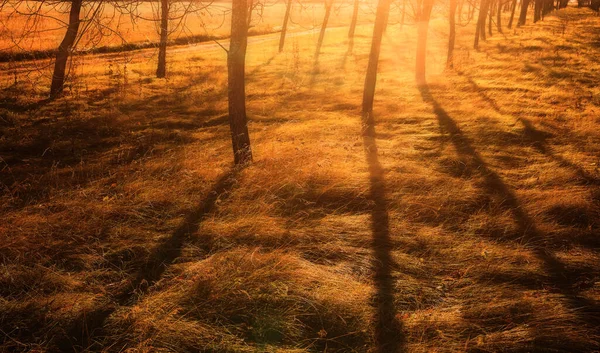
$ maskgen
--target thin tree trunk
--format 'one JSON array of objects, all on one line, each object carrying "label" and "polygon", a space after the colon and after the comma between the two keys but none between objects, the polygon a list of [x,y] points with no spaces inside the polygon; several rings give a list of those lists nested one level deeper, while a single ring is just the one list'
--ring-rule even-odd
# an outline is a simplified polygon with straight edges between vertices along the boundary
[{"label": "thin tree trunk", "polygon": [[426,83],[426,61],[427,39],[430,17],[434,0],[423,0],[421,8],[418,15],[417,31],[418,33],[416,55],[416,82],[421,85]]},{"label": "thin tree trunk", "polygon": [[289,19],[292,2],[292,0],[288,0],[287,2],[285,15],[284,16],[284,20],[280,37],[279,46],[279,52],[283,52],[284,45],[287,29],[288,21]]},{"label": "thin tree trunk", "polygon": [[70,51],[71,51],[78,34],[80,23],[80,15],[82,4],[82,0],[72,0],[67,31],[63,39],[58,48],[56,56],[50,91],[50,96],[55,97],[62,93],[64,86],[65,76],[67,63]]},{"label": "thin tree trunk", "polygon": [[161,12],[160,35],[159,49],[158,60],[158,64],[156,74],[157,78],[164,78],[166,75],[166,55],[168,35],[169,4],[168,0],[160,0],[161,4]]},{"label": "thin tree trunk", "polygon": [[512,27],[513,22],[515,13],[516,11],[515,12],[517,5],[517,0],[513,0],[512,2],[511,13],[510,20],[509,18],[508,28],[511,29]]},{"label": "thin tree trunk", "polygon": [[502,9],[504,5],[502,1],[504,0],[498,0],[497,14],[497,18],[496,22],[497,26],[497,29],[499,33],[503,33],[502,27],[501,22],[502,24],[502,18],[501,13],[502,15]]},{"label": "thin tree trunk", "polygon": [[489,6],[488,17],[488,32],[490,37],[493,35],[492,30],[492,24],[493,14],[495,2],[494,1],[496,0],[490,0]]},{"label": "thin tree trunk", "polygon": [[449,68],[453,68],[454,66],[453,54],[455,45],[456,29],[456,20],[457,0],[450,0],[449,19],[449,38],[448,51],[446,67]]},{"label": "thin tree trunk", "polygon": [[490,0],[481,0],[478,18],[476,29],[474,44],[474,48],[478,50],[480,38],[485,40],[485,20],[487,16],[487,5]]},{"label": "thin tree trunk", "polygon": [[526,21],[528,9],[530,2],[530,0],[522,0],[521,3],[520,16],[518,21],[517,26],[518,27],[522,26],[526,24]]},{"label": "thin tree trunk", "polygon": [[371,115],[373,108],[375,89],[376,84],[378,63],[380,54],[380,50],[382,38],[389,14],[390,4],[390,0],[379,0],[377,9],[369,58],[366,76],[365,79],[362,106],[362,111],[363,115]]},{"label": "thin tree trunk", "polygon": [[359,0],[354,0],[354,5],[352,17],[350,26],[348,34],[349,43],[348,52],[352,52],[354,44],[354,38],[357,21],[359,6]]},{"label": "thin tree trunk", "polygon": [[402,13],[400,27],[401,31],[402,30],[405,23],[406,6],[406,2],[409,0],[403,0]]},{"label": "thin tree trunk", "polygon": [[323,23],[321,27],[315,54],[316,59],[319,55],[322,45],[329,18],[330,17],[331,9],[333,4],[333,0],[325,0],[326,2],[325,6],[326,6],[324,18]]},{"label": "thin tree trunk", "polygon": [[534,23],[538,22],[541,18],[541,14],[542,8],[541,10],[542,3],[541,5],[541,0],[534,0]]},{"label": "thin tree trunk", "polygon": [[240,165],[248,163],[252,161],[252,155],[247,124],[245,97],[245,58],[246,54],[248,25],[247,21],[248,11],[248,7],[247,0],[232,0],[232,7],[231,30],[230,46],[227,57],[228,75],[228,98],[229,118],[235,164]]}]

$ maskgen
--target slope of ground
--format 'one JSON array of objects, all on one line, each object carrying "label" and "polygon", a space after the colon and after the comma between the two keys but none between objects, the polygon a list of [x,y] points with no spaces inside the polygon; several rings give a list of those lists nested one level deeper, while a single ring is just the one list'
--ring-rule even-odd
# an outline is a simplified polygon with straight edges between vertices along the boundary
[{"label": "slope of ground", "polygon": [[169,79],[156,80],[146,52],[78,58],[69,83],[69,95],[54,102],[43,102],[47,80],[33,70],[28,81],[4,74],[0,119],[0,178],[2,189],[0,235],[0,341],[5,351],[252,352],[589,352],[600,349],[600,239],[600,175],[599,62],[600,19],[587,10],[568,8],[534,25],[492,36],[478,51],[471,50],[472,26],[460,27],[455,71],[444,72],[447,22],[441,17],[432,22],[429,45],[429,85],[414,86],[415,29],[392,22],[384,40],[373,123],[360,121],[360,102],[372,28],[360,27],[353,53],[346,53],[345,28],[330,31],[318,60],[312,58],[317,34],[291,37],[284,53],[277,54],[276,41],[250,44],[248,62],[248,108],[255,163],[242,170],[233,170],[227,121],[225,55],[219,48],[178,51],[169,57]]}]

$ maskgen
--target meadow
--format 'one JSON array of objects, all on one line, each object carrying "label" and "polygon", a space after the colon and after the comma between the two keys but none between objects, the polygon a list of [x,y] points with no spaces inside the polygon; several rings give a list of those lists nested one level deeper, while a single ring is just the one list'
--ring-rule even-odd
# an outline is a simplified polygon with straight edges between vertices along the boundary
[{"label": "meadow", "polygon": [[313,58],[318,32],[301,31],[288,38],[284,52],[278,53],[278,34],[268,34],[249,40],[246,77],[247,107],[254,162],[244,169],[233,168],[227,106],[226,52],[214,43],[168,47],[167,79],[155,79],[155,49],[74,57],[64,97],[46,101],[50,77],[45,61],[0,64],[0,350],[14,352],[96,351],[105,352],[592,352],[600,350],[600,61],[600,18],[590,10],[567,7],[536,23],[494,34],[473,51],[474,26],[458,26],[454,70],[445,69],[448,28],[444,10],[436,11],[429,30],[427,86],[414,83],[416,29],[409,21],[402,27],[395,8],[384,36],[375,99],[374,124],[364,124],[359,111],[373,27],[364,9],[352,52],[348,52],[347,27],[333,26],[326,34],[321,54]]}]

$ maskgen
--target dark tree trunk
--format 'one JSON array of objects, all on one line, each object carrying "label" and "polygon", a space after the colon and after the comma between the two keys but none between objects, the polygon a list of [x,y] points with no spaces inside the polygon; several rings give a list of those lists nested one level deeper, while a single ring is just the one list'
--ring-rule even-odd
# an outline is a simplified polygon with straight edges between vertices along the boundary
[{"label": "dark tree trunk", "polygon": [[328,22],[330,16],[331,10],[333,4],[333,0],[326,0],[325,8],[325,13],[318,40],[315,55],[316,59],[319,55],[323,41]]},{"label": "dark tree trunk", "polygon": [[169,5],[168,0],[160,0],[161,4],[161,12],[160,33],[160,37],[158,59],[158,64],[156,74],[157,78],[164,78],[166,75],[166,56],[168,36]]},{"label": "dark tree trunk", "polygon": [[487,9],[489,6],[489,0],[481,0],[479,12],[478,19],[476,27],[476,31],[474,44],[474,48],[478,50],[480,38],[485,40],[485,23],[487,15]]},{"label": "dark tree trunk", "polygon": [[502,23],[501,15],[502,13],[502,8],[504,4],[503,5],[502,0],[498,0],[497,15],[497,29],[499,33],[503,33],[501,22]]},{"label": "dark tree trunk", "polygon": [[535,23],[541,19],[541,13],[542,1],[540,0],[534,0],[534,23]]},{"label": "dark tree trunk", "polygon": [[417,33],[416,64],[416,82],[421,85],[426,83],[426,60],[427,40],[430,17],[434,0],[423,0],[418,13],[417,20]]},{"label": "dark tree trunk", "polygon": [[517,28],[526,24],[526,21],[528,9],[530,2],[530,0],[522,0],[521,2],[521,6],[519,19],[517,24]]},{"label": "dark tree trunk", "polygon": [[284,45],[287,29],[288,22],[289,20],[290,12],[292,4],[292,0],[288,0],[287,2],[285,16],[284,14],[284,18],[279,44],[279,52],[283,52]]},{"label": "dark tree trunk", "polygon": [[512,2],[511,13],[510,20],[509,18],[508,28],[511,29],[513,24],[514,17],[516,10],[517,4],[517,0],[513,0]]},{"label": "dark tree trunk", "polygon": [[252,156],[247,123],[245,99],[245,58],[246,54],[248,25],[247,21],[248,15],[248,7],[247,0],[232,0],[232,7],[231,30],[230,46],[227,57],[228,75],[228,98],[229,118],[235,164],[240,165],[248,163],[252,161]]},{"label": "dark tree trunk", "polygon": [[354,0],[354,4],[352,17],[348,34],[348,38],[349,42],[348,52],[352,52],[354,44],[354,38],[357,21],[359,6],[359,0]]},{"label": "dark tree trunk", "polygon": [[454,52],[456,32],[456,18],[457,0],[450,0],[449,19],[449,39],[447,60],[446,67],[449,68],[453,68],[454,66],[453,54]]},{"label": "dark tree trunk", "polygon": [[67,31],[58,49],[56,56],[50,91],[50,97],[56,97],[63,91],[67,64],[69,54],[76,40],[78,34],[80,23],[80,15],[82,4],[82,0],[72,0]]},{"label": "dark tree trunk", "polygon": [[372,41],[364,87],[362,107],[363,115],[369,115],[372,113],[375,90],[377,75],[377,71],[382,38],[389,14],[390,4],[390,0],[379,0],[377,8]]}]

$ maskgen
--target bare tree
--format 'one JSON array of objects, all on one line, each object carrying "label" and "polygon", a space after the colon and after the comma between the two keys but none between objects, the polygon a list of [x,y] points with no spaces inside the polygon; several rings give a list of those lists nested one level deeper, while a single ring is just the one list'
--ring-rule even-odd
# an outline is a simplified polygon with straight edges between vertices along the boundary
[{"label": "bare tree", "polygon": [[521,3],[520,16],[518,21],[517,26],[518,27],[522,26],[526,24],[526,20],[528,9],[530,2],[530,0],[522,0]]},{"label": "bare tree", "polygon": [[475,35],[474,48],[478,50],[480,38],[485,40],[485,24],[490,1],[491,0],[481,0],[477,24],[476,25],[476,31]]},{"label": "bare tree", "polygon": [[67,62],[70,54],[77,38],[81,21],[80,16],[82,5],[82,0],[72,0],[69,15],[69,23],[64,37],[58,48],[56,56],[50,91],[50,96],[55,97],[62,93],[64,86]]},{"label": "bare tree", "polygon": [[517,5],[517,0],[512,0],[511,9],[511,15],[509,20],[508,25],[507,27],[510,29],[512,28],[514,17],[516,10],[515,12]]},{"label": "bare tree", "polygon": [[446,68],[454,68],[454,61],[453,56],[455,44],[456,32],[456,20],[457,0],[450,0],[449,5],[450,6],[449,11],[449,39],[447,59]]},{"label": "bare tree", "polygon": [[504,5],[503,1],[502,0],[498,0],[497,15],[496,23],[498,32],[501,33],[503,33],[502,27],[501,23],[502,23],[501,19],[502,9]]},{"label": "bare tree", "polygon": [[416,66],[416,80],[418,84],[425,84],[426,80],[425,76],[426,72],[426,60],[427,40],[430,18],[433,5],[433,0],[419,0],[417,3],[417,14],[416,18],[417,22],[417,33]]},{"label": "bare tree", "polygon": [[166,55],[168,36],[169,9],[169,0],[160,0],[161,7],[160,14],[160,40],[159,45],[158,64],[156,74],[157,78],[164,78],[166,75]]},{"label": "bare tree", "polygon": [[227,54],[228,78],[228,97],[229,119],[234,157],[234,161],[236,165],[242,165],[252,161],[252,155],[247,124],[245,93],[245,61],[247,45],[248,23],[248,5],[247,0],[232,0],[232,7],[230,48]]},{"label": "bare tree", "polygon": [[289,20],[290,12],[292,5],[292,0],[287,0],[286,9],[281,33],[280,37],[279,46],[279,52],[283,52],[284,45],[287,29],[288,22]]},{"label": "bare tree", "polygon": [[331,9],[333,4],[333,0],[325,0],[325,13],[319,36],[315,53],[315,58],[317,58],[320,52],[322,45],[324,37],[331,11]]},{"label": "bare tree", "polygon": [[369,58],[364,87],[363,95],[362,110],[363,116],[370,116],[372,112],[377,75],[377,71],[382,38],[389,14],[390,4],[390,0],[379,0],[377,9]]},{"label": "bare tree", "polygon": [[354,0],[354,5],[353,10],[352,17],[348,34],[349,44],[348,52],[351,52],[353,48],[354,42],[354,37],[358,14],[359,6],[359,0]]}]

